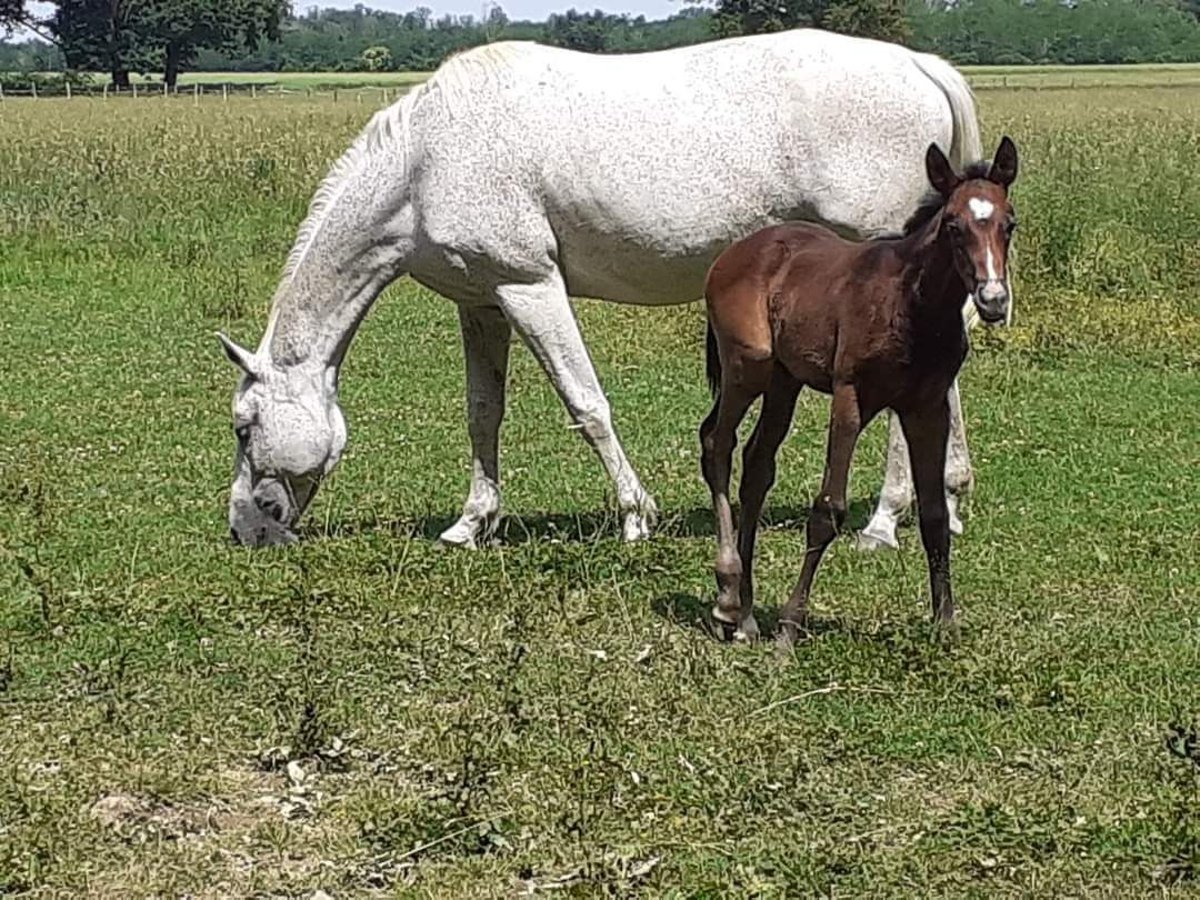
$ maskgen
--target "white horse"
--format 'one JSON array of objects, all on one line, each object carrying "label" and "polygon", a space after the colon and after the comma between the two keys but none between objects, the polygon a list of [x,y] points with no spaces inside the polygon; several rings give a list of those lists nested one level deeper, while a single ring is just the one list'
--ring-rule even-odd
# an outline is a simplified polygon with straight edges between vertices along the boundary
[{"label": "white horse", "polygon": [[[319,187],[291,252],[259,347],[253,353],[220,336],[229,357],[245,372],[232,402],[238,450],[228,518],[234,541],[255,545],[287,542],[322,478],[335,466],[346,444],[346,425],[337,399],[339,369],[357,328],[380,292],[402,273],[457,302],[464,345],[473,476],[461,518],[440,536],[446,544],[474,547],[494,531],[500,510],[498,432],[504,412],[510,335],[514,328],[549,375],[572,418],[614,482],[626,540],[647,537],[657,509],[622,448],[568,298],[575,295],[650,306],[698,300],[707,269],[720,250],[756,229],[786,220],[808,219],[863,237],[898,229],[925,193],[924,152],[936,140],[959,168],[981,155],[973,97],[963,78],[945,61],[894,45],[811,30],[798,30],[637,55],[595,56],[527,43],[495,43],[449,59],[427,82],[375,116]],[[896,523],[913,501],[906,445],[893,418],[884,490],[863,539],[869,544],[896,546]],[[954,529],[957,496],[971,488],[971,474],[956,387],[951,398],[954,417],[946,480]]]}]

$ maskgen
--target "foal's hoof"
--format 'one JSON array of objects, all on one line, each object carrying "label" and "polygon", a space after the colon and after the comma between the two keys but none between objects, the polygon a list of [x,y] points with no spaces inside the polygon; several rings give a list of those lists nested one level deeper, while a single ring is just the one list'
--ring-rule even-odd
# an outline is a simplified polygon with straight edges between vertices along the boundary
[{"label": "foal's hoof", "polygon": [[883,550],[895,550],[900,548],[894,532],[873,531],[868,528],[858,533],[855,545],[857,549],[864,552],[871,552]]},{"label": "foal's hoof", "polygon": [[714,607],[711,614],[716,633],[724,643],[751,643],[757,641],[761,636],[759,627],[752,613],[739,622],[726,619],[727,614],[718,607]]},{"label": "foal's hoof", "polygon": [[807,619],[799,621],[791,620],[780,620],[779,629],[776,639],[776,646],[778,651],[783,654],[790,654],[797,643],[807,636]]}]

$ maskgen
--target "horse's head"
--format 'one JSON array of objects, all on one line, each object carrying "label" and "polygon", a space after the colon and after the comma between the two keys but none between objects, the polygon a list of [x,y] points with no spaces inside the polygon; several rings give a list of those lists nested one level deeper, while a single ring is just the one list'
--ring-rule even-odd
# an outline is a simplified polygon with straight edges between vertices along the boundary
[{"label": "horse's head", "polygon": [[1018,160],[1016,147],[1008,137],[1003,137],[991,164],[986,170],[971,170],[964,177],[957,174],[936,144],[930,146],[926,156],[926,169],[931,184],[945,200],[941,215],[941,233],[949,240],[957,273],[967,287],[980,318],[986,323],[993,324],[1008,320],[1010,304],[1007,271],[1009,244],[1017,222],[1007,192],[1017,176]]},{"label": "horse's head", "polygon": [[346,425],[338,402],[334,370],[327,367],[281,367],[219,335],[227,355],[244,373],[233,397],[233,426],[237,441],[234,476],[229,505],[230,534],[235,543],[257,546],[291,543],[296,539],[293,528],[315,494],[322,478],[336,465],[346,444]]}]

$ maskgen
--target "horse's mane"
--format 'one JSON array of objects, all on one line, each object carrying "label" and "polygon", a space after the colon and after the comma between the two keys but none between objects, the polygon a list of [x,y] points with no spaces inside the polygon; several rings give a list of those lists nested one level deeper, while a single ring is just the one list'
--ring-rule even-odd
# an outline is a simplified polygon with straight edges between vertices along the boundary
[{"label": "horse's mane", "polygon": [[[945,199],[937,191],[930,189],[914,212],[905,223],[902,233],[905,237],[912,235],[923,227],[939,213],[945,204]],[[990,161],[983,160],[971,163],[967,166],[962,174],[963,180],[973,180],[986,178],[990,170],[991,165]]]},{"label": "horse's mane", "polygon": [[498,42],[463,51],[449,58],[428,81],[412,89],[397,102],[376,113],[343,155],[335,161],[315,192],[286,263],[283,275],[284,283],[291,280],[349,182],[360,172],[375,151],[385,147],[396,149],[406,158],[410,151],[409,119],[418,101],[433,96],[451,108],[468,101],[481,78],[498,78],[521,53],[534,45],[530,42]]}]

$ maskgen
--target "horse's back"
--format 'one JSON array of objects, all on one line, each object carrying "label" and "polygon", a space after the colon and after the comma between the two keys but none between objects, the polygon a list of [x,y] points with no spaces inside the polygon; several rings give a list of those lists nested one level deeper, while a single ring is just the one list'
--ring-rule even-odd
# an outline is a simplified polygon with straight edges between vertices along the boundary
[{"label": "horse's back", "polygon": [[412,112],[422,159],[414,166],[416,215],[432,244],[453,244],[477,270],[484,259],[509,256],[511,269],[535,258],[555,259],[572,294],[641,303],[682,302],[699,296],[709,263],[733,241],[775,221],[825,221],[848,233],[871,233],[899,226],[925,189],[920,160],[931,140],[948,146],[954,130],[945,97],[904,47],[817,31],[799,30],[626,56],[598,56],[519,42],[489,45],[454,57],[428,82]]}]

